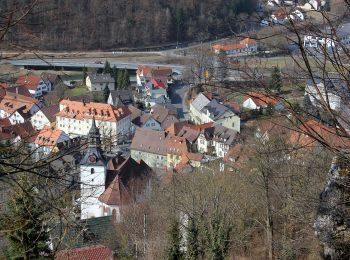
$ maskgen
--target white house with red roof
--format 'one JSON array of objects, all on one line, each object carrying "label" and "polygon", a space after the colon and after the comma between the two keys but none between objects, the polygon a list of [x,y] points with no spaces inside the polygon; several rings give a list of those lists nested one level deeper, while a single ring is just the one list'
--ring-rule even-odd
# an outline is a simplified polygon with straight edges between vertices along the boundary
[{"label": "white house with red roof", "polygon": [[47,92],[51,92],[53,87],[52,84],[49,80],[45,80],[41,77],[36,75],[27,74],[27,75],[20,76],[17,80],[15,84],[21,86],[26,87],[30,93],[34,98],[37,98],[42,96]]},{"label": "white house with red roof", "polygon": [[156,67],[141,65],[139,65],[136,74],[137,86],[142,86],[152,79],[156,79],[161,81],[166,84],[171,83],[172,83],[172,76],[171,78],[172,72],[173,72],[171,68],[158,66]]},{"label": "white house with red roof", "polygon": [[249,55],[254,53],[257,52],[258,46],[258,42],[253,39],[249,38],[245,38],[237,43],[232,43],[216,44],[212,46],[212,48],[217,54],[223,51],[228,55],[238,56],[243,55]]},{"label": "white house with red roof", "polygon": [[42,103],[36,99],[11,92],[5,91],[4,94],[0,100],[0,118],[8,118],[12,124],[23,123],[28,120],[37,112],[43,107]]},{"label": "white house with red roof", "polygon": [[44,126],[38,134],[34,142],[34,152],[41,157],[41,156],[45,156],[50,154],[53,152],[58,152],[58,144],[59,144],[65,141],[69,141],[70,139],[68,135],[63,131],[59,129],[55,129],[47,126]]},{"label": "white house with red roof", "polygon": [[275,110],[282,110],[284,106],[282,102],[276,98],[274,97],[268,96],[262,93],[254,92],[248,92],[246,96],[244,97],[242,106],[247,109],[252,110],[266,109],[269,105],[273,106]]},{"label": "white house with red roof", "polygon": [[115,141],[128,138],[130,133],[131,125],[131,113],[127,106],[112,106],[114,105],[100,103],[79,101],[72,101],[68,99],[63,99],[59,105],[59,111],[56,115],[56,127],[64,131],[70,136],[85,136],[88,134],[93,118],[95,119],[96,125],[100,128],[101,132],[104,137],[110,137]]}]

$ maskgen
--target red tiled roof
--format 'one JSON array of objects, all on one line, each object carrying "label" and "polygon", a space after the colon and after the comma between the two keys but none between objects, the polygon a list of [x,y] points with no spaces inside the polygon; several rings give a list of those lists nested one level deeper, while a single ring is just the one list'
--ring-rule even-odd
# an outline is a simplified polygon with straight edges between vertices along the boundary
[{"label": "red tiled roof", "polygon": [[252,99],[255,104],[260,107],[265,107],[269,104],[275,105],[279,102],[277,98],[265,95],[265,94],[254,92],[248,92],[246,96],[244,97],[244,101],[248,100],[249,98]]},{"label": "red tiled roof", "polygon": [[0,104],[0,109],[3,110],[8,113],[11,114],[20,109],[22,109],[24,113],[28,113],[32,107],[38,105],[40,102],[34,98],[21,95],[10,92],[6,92],[5,96],[1,99]]},{"label": "red tiled roof", "polygon": [[164,83],[160,80],[155,79],[151,79],[151,83],[152,83],[154,88],[159,88],[166,89],[166,87]]},{"label": "red tiled roof", "polygon": [[57,129],[53,129],[49,127],[45,126],[39,133],[35,140],[35,144],[39,145],[40,146],[54,147],[57,146],[59,139],[64,132],[61,130]]},{"label": "red tiled roof", "polygon": [[24,75],[22,76],[21,76],[17,79],[16,84],[19,85],[23,86],[31,90],[36,90],[39,83],[41,79],[41,77],[40,76],[32,75]]},{"label": "red tiled roof", "polygon": [[255,45],[258,43],[254,40],[249,38],[245,38],[238,43],[234,43],[218,44],[212,46],[213,49],[216,50],[228,51],[230,50],[243,49],[247,47],[248,46]]},{"label": "red tiled roof", "polygon": [[105,246],[101,245],[96,245],[98,246],[94,246],[79,248],[67,250],[63,250],[58,252],[55,257],[55,260],[112,260],[113,258],[113,254],[112,250]]},{"label": "red tiled roof", "polygon": [[76,101],[72,101],[68,99],[60,101],[60,105],[65,106],[60,112],[55,115],[67,118],[82,119],[88,119],[86,118],[92,119],[93,117],[97,120],[110,121],[116,122],[126,117],[131,114],[130,110],[124,106],[115,106],[108,104],[90,102],[90,103]]}]

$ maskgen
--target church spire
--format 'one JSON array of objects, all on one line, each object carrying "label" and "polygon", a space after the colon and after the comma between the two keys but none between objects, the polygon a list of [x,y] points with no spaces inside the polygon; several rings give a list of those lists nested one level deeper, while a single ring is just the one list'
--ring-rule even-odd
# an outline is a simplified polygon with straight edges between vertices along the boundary
[{"label": "church spire", "polygon": [[88,136],[89,147],[100,147],[101,145],[101,136],[98,127],[97,128],[94,116],[92,120],[92,125],[89,131]]}]

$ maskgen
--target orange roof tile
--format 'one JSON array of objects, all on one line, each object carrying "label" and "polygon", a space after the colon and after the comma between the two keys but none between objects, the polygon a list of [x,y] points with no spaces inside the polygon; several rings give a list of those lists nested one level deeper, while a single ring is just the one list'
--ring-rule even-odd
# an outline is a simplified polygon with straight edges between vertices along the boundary
[{"label": "orange roof tile", "polygon": [[22,76],[21,76],[17,79],[16,84],[19,85],[23,86],[31,90],[36,90],[39,83],[41,79],[41,77],[40,76],[32,75],[24,75]]},{"label": "orange roof tile", "polygon": [[10,92],[6,92],[5,96],[0,100],[0,109],[3,110],[8,113],[11,114],[20,109],[25,113],[29,112],[33,106],[37,105],[41,102],[31,97],[29,97],[22,95]]},{"label": "orange roof tile", "polygon": [[54,147],[57,146],[59,139],[64,132],[61,130],[57,129],[53,129],[49,127],[45,126],[39,133],[35,140],[35,144],[39,145],[40,146]]},{"label": "orange roof tile", "polygon": [[258,43],[254,40],[249,38],[245,38],[238,43],[233,43],[217,44],[212,46],[213,49],[218,50],[226,51],[238,49],[243,49],[247,47],[248,44],[248,46],[252,45],[256,45]]},{"label": "orange roof tile", "polygon": [[251,98],[256,105],[261,107],[265,107],[269,104],[276,105],[279,101],[277,98],[265,95],[266,94],[255,92],[248,92],[246,96],[244,97],[244,101],[245,101],[250,98]]},{"label": "orange roof tile", "polygon": [[120,120],[131,114],[130,110],[125,106],[115,106],[108,104],[98,103],[92,102],[88,103],[76,101],[72,101],[68,99],[60,101],[60,106],[65,106],[62,110],[55,115],[67,118],[82,119],[88,119],[86,118],[92,119],[93,117],[97,120],[118,122]]}]

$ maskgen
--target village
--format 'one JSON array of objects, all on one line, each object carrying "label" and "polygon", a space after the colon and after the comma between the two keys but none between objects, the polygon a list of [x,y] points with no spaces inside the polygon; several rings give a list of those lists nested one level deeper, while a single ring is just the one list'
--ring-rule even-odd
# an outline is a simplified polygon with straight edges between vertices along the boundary
[{"label": "village", "polygon": [[[209,171],[215,174],[223,172],[237,174],[249,159],[253,144],[257,139],[264,144],[273,135],[281,136],[293,147],[302,147],[303,152],[320,145],[307,135],[291,125],[293,115],[289,108],[302,108],[310,113],[300,127],[334,144],[341,150],[349,141],[338,135],[338,129],[332,120],[324,116],[324,108],[321,104],[325,100],[329,101],[329,109],[346,118],[349,112],[345,107],[350,96],[346,81],[337,72],[331,71],[313,78],[299,74],[292,79],[284,77],[289,68],[273,62],[284,55],[268,48],[255,37],[243,34],[241,36],[209,43],[205,55],[211,56],[213,68],[202,66],[198,75],[190,65],[156,64],[135,62],[137,69],[119,66],[108,58],[95,59],[91,66],[77,66],[78,71],[70,71],[67,67],[57,70],[29,64],[10,65],[16,67],[16,73],[8,81],[0,82],[0,141],[2,146],[18,147],[23,145],[30,150],[33,161],[48,161],[50,170],[66,174],[65,180],[76,192],[69,202],[73,209],[69,214],[89,225],[106,225],[98,232],[106,232],[109,228],[106,220],[118,223],[123,220],[123,212],[131,205],[149,200],[155,180],[160,185],[170,184],[177,175],[188,175],[200,171]],[[308,33],[303,34],[301,45],[316,57],[318,50],[325,48],[331,52],[338,47],[338,41],[345,46],[350,46],[350,23],[345,22],[337,27],[337,40],[333,39],[328,27],[323,29],[324,36]],[[297,23],[305,22],[305,10],[319,10],[324,5],[323,1],[309,1],[301,8],[291,8],[289,14],[274,6],[280,6],[279,0],[268,1],[267,7],[273,10],[258,25],[264,28],[271,24],[281,25],[292,20]],[[243,63],[251,60],[259,74],[249,77],[238,72]],[[97,234],[86,246],[93,246],[94,250],[111,251],[101,244]],[[261,57],[271,62],[274,66],[258,67],[255,60]],[[187,50],[178,48],[176,56],[196,55]],[[286,46],[290,55],[300,55],[289,42]],[[347,121],[339,119],[339,123],[349,133],[350,127]],[[283,1],[286,6],[293,6],[293,1]],[[7,190],[0,197],[5,201]]]}]

